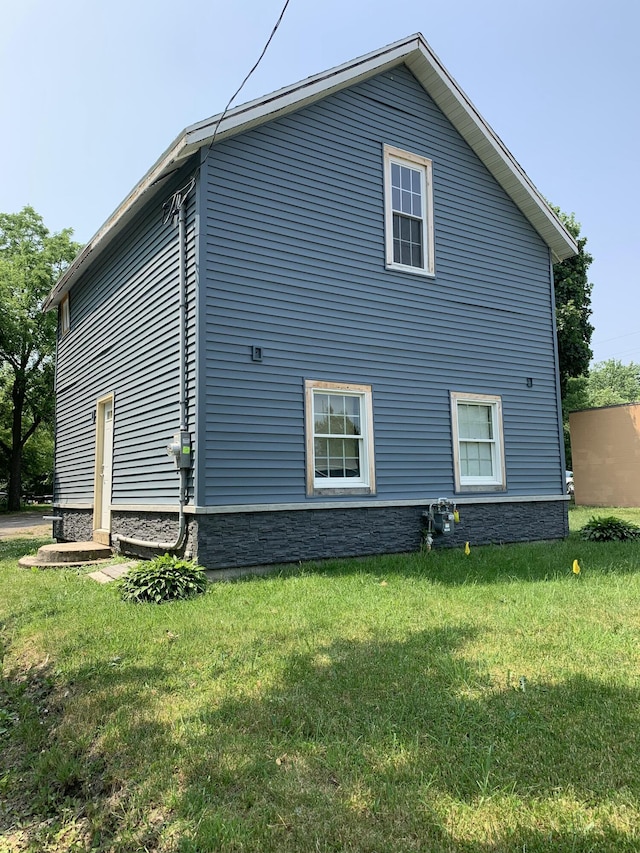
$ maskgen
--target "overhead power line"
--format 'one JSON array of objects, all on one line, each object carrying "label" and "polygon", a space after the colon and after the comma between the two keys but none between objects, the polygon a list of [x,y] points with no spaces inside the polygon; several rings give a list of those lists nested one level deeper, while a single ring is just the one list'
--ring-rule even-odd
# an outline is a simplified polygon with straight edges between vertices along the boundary
[{"label": "overhead power line", "polygon": [[221,123],[225,117],[231,105],[260,64],[283,18],[289,4],[290,0],[285,0],[284,5],[276,22],[258,58],[238,88],[230,98],[214,128],[212,139],[207,149],[207,153],[214,144],[218,129]]},{"label": "overhead power line", "polygon": [[[283,18],[290,1],[286,0],[277,20],[258,58],[238,88],[231,97],[215,125],[212,138],[207,149],[207,156],[214,143],[220,123],[221,123],[233,102],[257,68],[262,60]],[[193,177],[187,186],[173,194],[169,200],[164,203],[163,208],[163,225],[172,219],[183,196],[187,195],[193,187]],[[180,170],[175,169],[170,174]],[[163,175],[163,179],[169,175]],[[160,178],[153,182],[155,184]]]}]

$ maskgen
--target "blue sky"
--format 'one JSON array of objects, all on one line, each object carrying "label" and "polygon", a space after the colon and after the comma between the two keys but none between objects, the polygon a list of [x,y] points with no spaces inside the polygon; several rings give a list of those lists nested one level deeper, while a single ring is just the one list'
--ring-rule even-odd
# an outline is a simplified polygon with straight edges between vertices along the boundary
[{"label": "blue sky", "polygon": [[[537,0],[536,4],[508,0],[382,3],[377,0],[292,0],[267,54],[235,103],[251,99],[419,31],[545,196],[566,211],[575,213],[592,254],[594,360],[640,361],[640,329],[638,257],[640,246],[640,171],[638,164],[640,65],[637,43],[640,7],[636,0]],[[2,117],[0,211],[14,212],[31,203],[51,230],[72,227],[78,240],[85,243],[185,126],[221,111],[257,58],[285,0],[181,0],[96,0],[0,0],[0,113]]]}]

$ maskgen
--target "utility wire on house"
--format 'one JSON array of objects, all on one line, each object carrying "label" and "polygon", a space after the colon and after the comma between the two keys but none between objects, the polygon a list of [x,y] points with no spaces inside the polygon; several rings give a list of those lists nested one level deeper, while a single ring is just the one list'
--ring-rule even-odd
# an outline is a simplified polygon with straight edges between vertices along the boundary
[{"label": "utility wire on house", "polygon": [[[206,157],[214,144],[218,129],[233,102],[257,68],[262,60],[282,21],[290,0],[286,0],[278,18],[258,58],[238,88],[231,97],[215,125],[212,138],[206,151]],[[180,190],[176,191],[163,205],[163,224],[170,222],[177,213],[184,199],[192,190],[195,183],[195,177],[192,177],[189,183]]]},{"label": "utility wire on house", "polygon": [[164,203],[162,208],[163,212],[162,225],[168,224],[177,214],[184,201],[195,186],[195,177],[191,177],[189,181],[185,186],[178,190]]},{"label": "utility wire on house", "polygon": [[218,129],[221,123],[225,117],[232,103],[244,87],[247,82],[258,67],[264,56],[283,18],[289,4],[290,0],[286,0],[283,7],[270,35],[265,44],[257,60],[233,95],[232,95],[224,109],[214,128],[212,139],[207,149],[207,153],[214,144]]}]

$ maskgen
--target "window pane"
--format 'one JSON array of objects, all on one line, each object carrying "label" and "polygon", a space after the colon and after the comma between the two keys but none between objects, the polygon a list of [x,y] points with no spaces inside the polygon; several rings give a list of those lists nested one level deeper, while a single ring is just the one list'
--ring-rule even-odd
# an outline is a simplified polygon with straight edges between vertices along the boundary
[{"label": "window pane", "polygon": [[458,403],[458,419],[459,437],[462,439],[478,439],[493,440],[493,424],[492,407],[489,405]]},{"label": "window pane", "polygon": [[327,433],[329,425],[327,414],[329,410],[329,396],[326,394],[314,394],[314,429],[315,433]]},{"label": "window pane", "polygon": [[342,459],[343,453],[344,443],[345,439],[328,439],[328,452],[330,457],[334,458],[338,458]]},{"label": "window pane", "polygon": [[400,210],[401,200],[401,192],[399,188],[393,186],[392,191],[392,206],[393,210]]},{"label": "window pane", "polygon": [[360,470],[359,459],[356,457],[345,457],[345,477],[351,477],[356,478],[360,477]]},{"label": "window pane", "polygon": [[315,477],[329,477],[328,450],[328,440],[316,438],[314,442],[315,470]]},{"label": "window pane", "polygon": [[329,407],[329,395],[324,393],[316,393],[314,396],[314,430],[316,434],[325,434],[329,432],[329,421],[328,417]]},{"label": "window pane", "polygon": [[314,419],[314,436],[315,476],[319,478],[360,478],[361,474],[360,458],[361,454],[361,430],[362,420],[361,399],[360,395],[318,393],[314,395],[315,414]]},{"label": "window pane", "polygon": [[396,163],[391,162],[391,179],[393,187],[400,187],[400,171],[401,167]]},{"label": "window pane", "polygon": [[341,395],[330,395],[330,412],[333,414],[342,414],[344,411],[344,397]]},{"label": "window pane", "polygon": [[328,472],[320,475],[335,478],[360,477],[359,443],[358,439],[328,439],[326,446],[327,456],[323,455],[320,463],[316,458],[316,473],[319,470]]},{"label": "window pane", "polygon": [[393,256],[394,262],[409,266],[423,268],[424,264],[422,238],[422,221],[394,214],[393,223],[394,234],[393,245],[394,252]]},{"label": "window pane", "polygon": [[401,185],[402,189],[407,190],[411,190],[411,170],[408,168],[404,166],[400,167],[401,171]]},{"label": "window pane", "polygon": [[489,443],[460,442],[460,463],[461,475],[464,477],[488,477],[490,478],[494,476],[493,454],[493,445]]},{"label": "window pane", "polygon": [[325,415],[320,415],[316,414],[314,418],[314,433],[318,435],[329,434],[329,418]]},{"label": "window pane", "polygon": [[314,395],[315,407],[315,412],[327,413],[329,409],[329,395],[322,393],[317,393]]}]

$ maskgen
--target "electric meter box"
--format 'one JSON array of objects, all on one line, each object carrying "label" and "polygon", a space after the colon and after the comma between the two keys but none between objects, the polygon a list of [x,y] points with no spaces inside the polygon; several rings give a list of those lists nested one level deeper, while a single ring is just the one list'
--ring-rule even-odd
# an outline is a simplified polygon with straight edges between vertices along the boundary
[{"label": "electric meter box", "polygon": [[191,436],[188,431],[177,432],[173,437],[173,441],[167,446],[167,452],[169,456],[173,456],[175,460],[177,468],[189,468],[191,465]]}]

